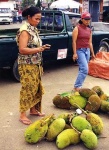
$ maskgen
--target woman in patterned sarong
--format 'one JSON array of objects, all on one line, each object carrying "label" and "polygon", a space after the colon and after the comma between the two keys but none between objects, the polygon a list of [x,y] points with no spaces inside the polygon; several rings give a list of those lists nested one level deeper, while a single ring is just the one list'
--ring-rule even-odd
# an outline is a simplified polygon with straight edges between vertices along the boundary
[{"label": "woman in patterned sarong", "polygon": [[47,44],[43,45],[42,46],[42,42],[38,34],[37,26],[39,23],[41,19],[41,12],[39,8],[35,7],[29,7],[22,12],[22,16],[27,18],[27,21],[22,25],[17,34],[16,38],[17,44],[19,48],[18,61],[18,67],[20,78],[21,85],[22,85],[20,93],[20,118],[19,120],[24,124],[28,125],[32,123],[30,119],[28,117],[27,119],[26,111],[30,109],[30,115],[42,116],[46,115],[45,114],[41,112],[41,99],[42,101],[43,88],[41,80],[42,70],[43,70],[42,65],[42,53],[45,49],[49,49],[50,47],[51,46]]}]

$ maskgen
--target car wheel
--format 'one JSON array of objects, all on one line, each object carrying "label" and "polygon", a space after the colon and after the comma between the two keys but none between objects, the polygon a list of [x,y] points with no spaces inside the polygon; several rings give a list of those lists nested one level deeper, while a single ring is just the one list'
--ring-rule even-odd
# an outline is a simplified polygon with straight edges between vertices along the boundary
[{"label": "car wheel", "polygon": [[20,76],[18,70],[18,66],[17,59],[14,63],[12,70],[13,75],[16,80],[19,81],[20,81]]},{"label": "car wheel", "polygon": [[107,42],[103,41],[100,45],[99,48],[99,52],[105,51],[103,52],[109,52],[109,44]]}]

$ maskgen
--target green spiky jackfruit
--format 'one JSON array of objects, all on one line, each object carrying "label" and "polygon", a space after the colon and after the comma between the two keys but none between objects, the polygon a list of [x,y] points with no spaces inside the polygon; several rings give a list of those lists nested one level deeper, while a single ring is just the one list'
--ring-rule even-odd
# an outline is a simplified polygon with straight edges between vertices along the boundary
[{"label": "green spiky jackfruit", "polygon": [[93,94],[95,95],[91,95],[88,99],[85,109],[86,110],[93,112],[97,112],[100,107],[101,103],[101,101],[100,97],[96,94],[97,95]]},{"label": "green spiky jackfruit", "polygon": [[102,101],[101,103],[100,110],[102,110],[104,112],[109,112],[109,101]]},{"label": "green spiky jackfruit", "polygon": [[58,94],[52,99],[54,100],[52,100],[54,105],[59,108],[66,109],[71,109],[71,104],[69,102],[69,98],[72,94],[72,92],[65,92],[67,93]]},{"label": "green spiky jackfruit", "polygon": [[46,136],[46,138],[48,141],[52,141],[56,139],[57,135],[61,132],[62,132],[65,127],[65,123],[66,124],[64,119],[60,118],[55,119],[49,126],[48,129]]},{"label": "green spiky jackfruit", "polygon": [[96,94],[98,94],[96,92],[88,88],[82,88],[79,90],[79,94],[84,97],[88,99],[91,95]]},{"label": "green spiky jackfruit", "polygon": [[64,130],[57,136],[56,140],[56,144],[59,149],[61,149],[65,148],[70,145],[72,144],[76,144],[80,142],[80,134],[73,129],[68,129]]},{"label": "green spiky jackfruit", "polygon": [[86,129],[84,129],[81,134],[80,137],[80,138],[83,142],[85,146],[89,149],[93,149],[97,147],[98,143],[98,140],[96,134],[90,130]]},{"label": "green spiky jackfruit", "polygon": [[48,128],[48,125],[50,121],[50,119],[53,119],[53,116],[49,116],[47,117],[44,119],[45,118],[36,121],[27,127],[25,131],[24,135],[26,142],[31,143],[36,143],[42,139],[43,139],[43,138],[47,132]]},{"label": "green spiky jackfruit", "polygon": [[81,107],[82,108],[84,108],[85,107],[87,102],[86,98],[85,98],[80,95],[72,95],[71,97],[70,95],[69,102],[74,108],[78,108],[77,105]]},{"label": "green spiky jackfruit", "polygon": [[77,129],[77,130],[81,132],[85,129],[93,130],[92,129],[92,128],[91,124],[86,120],[87,119],[81,116],[77,116],[73,118],[71,122],[72,126]]},{"label": "green spiky jackfruit", "polygon": [[98,96],[102,95],[104,93],[101,87],[99,86],[95,86],[91,89],[94,90],[98,95]]},{"label": "green spiky jackfruit", "polygon": [[86,116],[86,118],[90,123],[92,127],[93,132],[97,135],[100,135],[102,133],[104,125],[102,120],[97,114],[93,113],[88,113]]}]

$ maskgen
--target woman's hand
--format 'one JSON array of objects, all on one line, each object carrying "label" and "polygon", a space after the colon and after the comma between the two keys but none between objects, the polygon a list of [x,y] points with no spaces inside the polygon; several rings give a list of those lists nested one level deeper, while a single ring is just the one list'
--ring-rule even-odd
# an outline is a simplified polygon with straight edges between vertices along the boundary
[{"label": "woman's hand", "polygon": [[42,46],[44,49],[50,49],[51,45],[47,44],[46,44]]},{"label": "woman's hand", "polygon": [[73,54],[73,59],[75,62],[78,58],[77,54]]},{"label": "woman's hand", "polygon": [[51,45],[47,44],[44,45],[40,47],[39,46],[39,51],[37,52],[41,52],[47,49],[50,49]]},{"label": "woman's hand", "polygon": [[95,55],[94,52],[91,56],[91,59],[95,59]]}]

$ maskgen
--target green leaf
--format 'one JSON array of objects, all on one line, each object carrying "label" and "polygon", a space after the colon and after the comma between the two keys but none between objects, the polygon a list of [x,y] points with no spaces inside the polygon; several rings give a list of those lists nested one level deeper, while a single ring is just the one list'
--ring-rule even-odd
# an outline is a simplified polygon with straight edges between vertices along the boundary
[{"label": "green leaf", "polygon": [[65,92],[59,95],[62,97],[70,97],[72,94],[72,92]]}]

